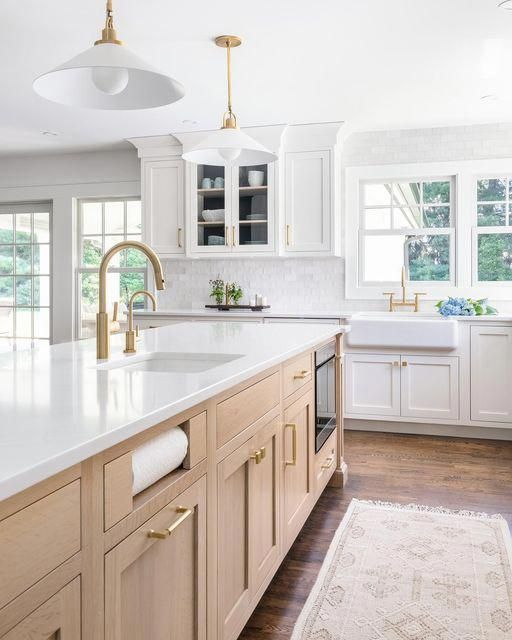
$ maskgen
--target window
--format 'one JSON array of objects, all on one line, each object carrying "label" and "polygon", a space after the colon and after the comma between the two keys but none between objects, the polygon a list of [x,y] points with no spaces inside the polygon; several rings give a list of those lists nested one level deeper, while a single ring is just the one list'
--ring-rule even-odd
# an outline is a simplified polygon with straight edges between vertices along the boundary
[{"label": "window", "polygon": [[512,176],[477,179],[476,187],[477,201],[476,205],[477,221],[475,254],[477,263],[476,268],[477,274],[476,278],[478,282],[512,282]]},{"label": "window", "polygon": [[425,180],[369,181],[360,183],[360,199],[361,207],[359,257],[359,286],[376,286],[383,283],[399,283],[402,266],[406,264],[409,280],[428,283],[455,283],[455,262],[454,258],[455,232],[453,225],[453,178],[437,178]]},{"label": "window", "polygon": [[[78,204],[78,301],[79,305],[78,316],[78,337],[83,338],[95,336],[96,315],[98,308],[99,280],[99,266],[103,255],[109,248],[126,239],[140,240],[142,229],[141,199],[123,198],[80,200]],[[111,260],[107,282],[107,300],[112,313],[113,302],[120,302],[120,320],[126,311],[130,295],[137,290],[146,288],[147,276],[146,257],[138,251],[127,249],[118,254]],[[136,303],[143,308],[144,304],[143,299]]]},{"label": "window", "polygon": [[0,350],[9,350],[33,345],[40,341],[48,342],[51,336],[50,323],[51,293],[51,240],[50,203],[33,203],[29,204],[0,205]]}]

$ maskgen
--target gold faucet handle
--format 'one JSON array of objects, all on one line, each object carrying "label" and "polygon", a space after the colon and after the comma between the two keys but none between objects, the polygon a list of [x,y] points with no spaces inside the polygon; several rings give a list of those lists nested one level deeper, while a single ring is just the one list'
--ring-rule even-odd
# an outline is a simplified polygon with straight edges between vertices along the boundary
[{"label": "gold faucet handle", "polygon": [[389,312],[393,312],[393,308],[395,292],[384,292],[383,295],[388,296],[389,296]]},{"label": "gold faucet handle", "polygon": [[124,353],[136,353],[136,332],[133,330],[127,330],[125,333],[125,346]]},{"label": "gold faucet handle", "polygon": [[419,297],[421,296],[425,296],[428,294],[424,292],[415,292],[414,294],[415,298],[414,302],[415,312],[419,312]]}]

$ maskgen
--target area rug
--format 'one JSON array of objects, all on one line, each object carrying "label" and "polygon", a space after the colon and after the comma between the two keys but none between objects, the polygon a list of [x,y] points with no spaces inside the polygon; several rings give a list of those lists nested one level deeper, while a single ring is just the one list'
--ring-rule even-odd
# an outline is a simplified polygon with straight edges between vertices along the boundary
[{"label": "area rug", "polygon": [[502,517],[468,512],[455,512],[444,509],[353,500],[335,535],[315,585],[295,626],[291,640],[512,640],[512,541],[506,521]]}]

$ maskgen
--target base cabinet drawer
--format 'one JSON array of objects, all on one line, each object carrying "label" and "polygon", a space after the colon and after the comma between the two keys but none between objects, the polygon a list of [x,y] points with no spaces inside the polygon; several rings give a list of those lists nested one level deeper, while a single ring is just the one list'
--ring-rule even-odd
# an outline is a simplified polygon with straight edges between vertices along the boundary
[{"label": "base cabinet drawer", "polygon": [[144,640],[148,639],[185,640],[206,640],[206,478],[202,477],[105,556],[105,640]]},{"label": "base cabinet drawer", "polygon": [[336,468],[337,450],[337,432],[334,432],[328,439],[320,450],[315,456],[314,471],[316,495],[317,498],[324,490]]},{"label": "base cabinet drawer", "polygon": [[0,521],[0,609],[12,600],[79,551],[81,546],[80,480],[78,479]]},{"label": "base cabinet drawer", "polygon": [[81,596],[80,577],[77,577],[18,624],[0,639],[3,640],[81,640]]}]

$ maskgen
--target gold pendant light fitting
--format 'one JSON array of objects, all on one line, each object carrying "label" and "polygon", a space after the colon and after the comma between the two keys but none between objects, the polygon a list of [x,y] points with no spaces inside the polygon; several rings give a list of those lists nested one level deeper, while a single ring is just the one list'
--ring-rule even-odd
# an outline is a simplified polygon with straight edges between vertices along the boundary
[{"label": "gold pendant light fitting", "polygon": [[242,40],[239,36],[233,35],[222,35],[215,38],[215,44],[218,46],[227,50],[227,71],[228,93],[228,110],[223,114],[222,127],[224,129],[238,129],[236,116],[232,111],[231,88],[231,56],[230,54],[231,48],[236,48],[242,44]]},{"label": "gold pendant light fitting", "polygon": [[122,45],[123,43],[121,40],[117,39],[117,35],[116,31],[114,27],[113,16],[113,7],[112,0],[107,0],[106,7],[106,17],[105,26],[102,31],[102,35],[101,39],[95,42],[94,45],[105,44],[111,44]]}]

